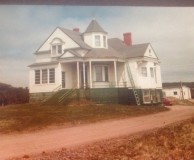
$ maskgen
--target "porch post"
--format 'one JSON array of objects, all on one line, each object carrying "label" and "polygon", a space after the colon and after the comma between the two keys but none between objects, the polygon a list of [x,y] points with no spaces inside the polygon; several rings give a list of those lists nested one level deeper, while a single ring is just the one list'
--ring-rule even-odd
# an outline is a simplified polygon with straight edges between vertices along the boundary
[{"label": "porch post", "polygon": [[79,90],[80,86],[80,82],[79,71],[80,73],[79,68],[79,61],[77,61],[77,87]]},{"label": "porch post", "polygon": [[86,88],[86,83],[85,70],[85,62],[83,62],[83,78],[84,84],[84,88]]},{"label": "porch post", "polygon": [[89,61],[89,67],[90,71],[89,69],[90,73],[90,88],[92,88],[92,74],[91,61]]},{"label": "porch post", "polygon": [[115,79],[115,84],[116,82],[115,87],[118,87],[117,72],[117,65],[115,60],[114,63],[114,67]]}]

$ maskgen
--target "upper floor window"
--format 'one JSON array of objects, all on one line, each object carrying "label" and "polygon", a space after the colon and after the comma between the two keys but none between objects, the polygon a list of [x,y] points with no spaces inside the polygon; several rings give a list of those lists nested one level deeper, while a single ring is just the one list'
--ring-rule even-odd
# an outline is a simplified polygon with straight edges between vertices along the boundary
[{"label": "upper floor window", "polygon": [[150,74],[153,79],[154,77],[154,68],[152,66],[150,69]]},{"label": "upper floor window", "polygon": [[106,49],[106,36],[103,36],[103,44]]},{"label": "upper floor window", "polygon": [[66,44],[65,43],[62,39],[55,37],[57,38],[54,38],[51,42],[51,52],[53,56],[55,56],[59,54],[62,54],[62,45]]},{"label": "upper floor window", "polygon": [[141,73],[143,77],[147,77],[147,68],[146,67],[142,67],[141,69]]},{"label": "upper floor window", "polygon": [[100,39],[100,35],[95,35],[95,45],[96,47],[100,47],[101,46]]},{"label": "upper floor window", "polygon": [[56,45],[52,45],[52,55],[62,54],[62,45],[60,44]]}]

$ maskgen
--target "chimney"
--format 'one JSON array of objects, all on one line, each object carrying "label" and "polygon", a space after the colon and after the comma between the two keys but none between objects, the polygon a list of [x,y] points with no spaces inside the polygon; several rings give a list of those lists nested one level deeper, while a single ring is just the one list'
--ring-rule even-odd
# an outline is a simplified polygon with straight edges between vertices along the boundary
[{"label": "chimney", "polygon": [[123,33],[123,39],[124,43],[128,46],[131,46],[132,44],[132,40],[131,33]]},{"label": "chimney", "polygon": [[74,33],[75,32],[79,32],[79,28],[73,28]]}]

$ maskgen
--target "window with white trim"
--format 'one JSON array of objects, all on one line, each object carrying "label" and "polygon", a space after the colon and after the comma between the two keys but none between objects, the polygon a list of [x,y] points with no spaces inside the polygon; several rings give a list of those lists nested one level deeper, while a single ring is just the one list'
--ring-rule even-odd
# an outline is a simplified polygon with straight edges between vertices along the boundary
[{"label": "window with white trim", "polygon": [[150,103],[151,102],[150,95],[150,90],[145,90],[141,91],[143,92],[143,102],[146,103]]},{"label": "window with white trim", "polygon": [[108,66],[95,66],[95,70],[96,82],[108,82]]},{"label": "window with white trim", "polygon": [[143,77],[147,77],[147,68],[146,67],[142,67],[141,69],[141,73]]},{"label": "window with white trim", "polygon": [[106,36],[103,36],[103,44],[106,49]]},{"label": "window with white trim", "polygon": [[155,81],[157,84],[157,71],[155,66],[154,69]]},{"label": "window with white trim", "polygon": [[56,69],[53,68],[49,69],[49,83],[55,83],[55,70]]},{"label": "window with white trim", "polygon": [[40,70],[35,70],[35,84],[40,84]]},{"label": "window with white trim", "polygon": [[150,67],[150,75],[153,79],[154,77],[154,68],[152,67]]},{"label": "window with white trim", "polygon": [[48,82],[48,70],[46,69],[42,69],[42,84],[44,84]]},{"label": "window with white trim", "polygon": [[101,46],[100,39],[100,35],[95,35],[95,45],[96,47],[100,47]]},{"label": "window with white trim", "polygon": [[62,45],[60,44],[55,45],[57,44],[53,45],[52,46],[52,55],[62,54]]},{"label": "window with white trim", "polygon": [[49,68],[51,69],[41,69],[35,70],[35,84],[42,84],[55,83],[55,69],[53,68]]}]

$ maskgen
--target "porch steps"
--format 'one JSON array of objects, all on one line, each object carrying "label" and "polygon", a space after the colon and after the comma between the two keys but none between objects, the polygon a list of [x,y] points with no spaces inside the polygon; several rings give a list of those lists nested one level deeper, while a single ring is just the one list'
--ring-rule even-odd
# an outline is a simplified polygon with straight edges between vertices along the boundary
[{"label": "porch steps", "polygon": [[66,90],[66,92],[62,92],[64,93],[58,98],[58,102],[59,104],[63,104],[67,102],[67,100],[68,102],[70,98],[75,97],[72,95],[76,94],[76,89],[68,89],[70,90]]},{"label": "porch steps", "polygon": [[70,99],[74,97],[74,95],[72,94],[76,94],[76,89],[68,89],[70,90],[63,89],[65,90],[60,90],[54,93],[50,98],[43,102],[44,105],[51,105],[64,104],[68,103]]},{"label": "porch steps", "polygon": [[140,100],[137,89],[136,90],[135,84],[131,71],[130,67],[128,63],[126,63],[126,65],[127,73],[131,83],[131,85],[133,92],[136,102],[136,103],[138,106],[141,105]]}]

